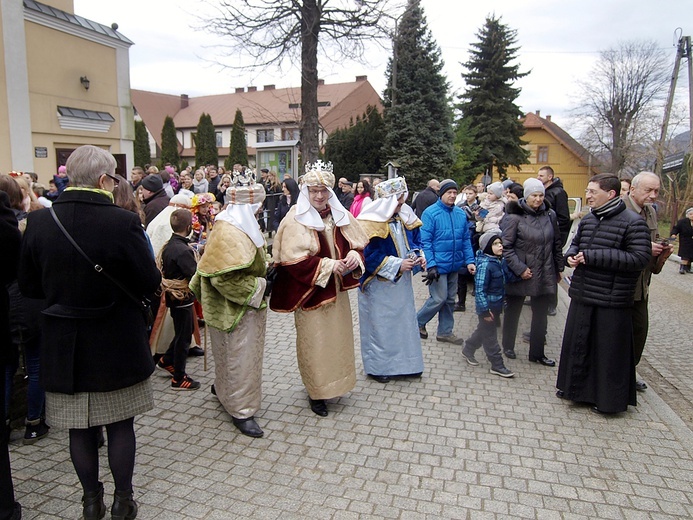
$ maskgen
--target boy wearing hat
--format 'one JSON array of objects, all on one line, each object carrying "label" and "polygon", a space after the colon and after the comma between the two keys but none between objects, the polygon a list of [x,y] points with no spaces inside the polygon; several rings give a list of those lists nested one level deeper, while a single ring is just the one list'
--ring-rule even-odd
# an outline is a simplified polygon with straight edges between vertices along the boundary
[{"label": "boy wearing hat", "polygon": [[503,256],[503,247],[500,235],[497,231],[491,231],[484,233],[480,238],[476,259],[475,292],[476,308],[479,322],[476,330],[466,342],[462,353],[469,366],[480,366],[474,355],[475,351],[482,346],[491,365],[490,373],[505,378],[512,378],[515,374],[505,367],[497,337],[497,331],[505,295],[504,284],[517,279],[510,271]]}]

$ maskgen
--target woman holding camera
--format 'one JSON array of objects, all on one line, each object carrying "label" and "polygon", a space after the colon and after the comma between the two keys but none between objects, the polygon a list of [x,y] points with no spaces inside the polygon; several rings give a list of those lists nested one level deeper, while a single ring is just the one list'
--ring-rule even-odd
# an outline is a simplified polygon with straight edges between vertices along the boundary
[{"label": "woman holding camera", "polygon": [[386,383],[394,377],[419,377],[423,371],[423,356],[416,318],[416,311],[412,285],[413,275],[426,267],[419,240],[419,229],[422,224],[413,211],[405,202],[408,195],[406,183],[403,178],[395,178],[380,183],[374,188],[376,200],[360,213],[358,219],[370,241],[364,250],[365,262],[365,274],[360,278],[359,310],[361,349],[364,368],[367,375],[379,382]]}]

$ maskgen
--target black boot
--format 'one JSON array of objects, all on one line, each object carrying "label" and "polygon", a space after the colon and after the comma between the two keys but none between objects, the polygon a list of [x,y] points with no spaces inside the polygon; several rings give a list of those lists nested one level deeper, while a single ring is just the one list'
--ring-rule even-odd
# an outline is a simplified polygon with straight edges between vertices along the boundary
[{"label": "black boot", "polygon": [[104,490],[103,485],[100,481],[98,491],[86,493],[82,496],[83,514],[84,520],[99,520],[105,516],[106,512],[106,507],[104,503]]},{"label": "black boot", "polygon": [[687,270],[685,265],[681,264],[679,270],[679,274],[686,274]]},{"label": "black boot", "polygon": [[117,491],[116,489],[114,496],[114,502],[111,509],[111,516],[113,520],[131,520],[136,518],[138,512],[138,508],[137,504],[134,500],[132,491],[125,492]]}]

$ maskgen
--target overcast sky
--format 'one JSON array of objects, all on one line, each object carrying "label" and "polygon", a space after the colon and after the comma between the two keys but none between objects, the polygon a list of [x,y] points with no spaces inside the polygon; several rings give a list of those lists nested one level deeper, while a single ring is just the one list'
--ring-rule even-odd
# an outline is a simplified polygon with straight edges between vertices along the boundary
[{"label": "overcast sky", "polygon": [[[465,0],[423,0],[422,4],[432,35],[440,47],[445,65],[445,73],[453,91],[460,92],[463,87],[461,62],[467,61],[470,43],[478,41],[476,34],[483,25],[487,15],[494,13],[517,34],[520,70],[532,72],[517,83],[522,90],[518,103],[524,112],[541,110],[542,116],[552,115],[554,121],[569,131],[570,125],[569,112],[576,96],[576,79],[587,79],[600,51],[617,45],[620,41],[639,40],[655,41],[663,50],[672,68],[678,36],[677,27],[682,27],[684,36],[693,33],[692,3],[688,0],[491,0],[484,2]],[[194,96],[231,92],[235,87],[274,84],[279,88],[300,85],[299,65],[283,71],[275,70],[252,73],[241,73],[216,66],[224,40],[193,28],[196,24],[191,13],[203,12],[203,4],[198,0],[74,0],[75,13],[106,25],[117,22],[119,31],[135,43],[130,49],[131,87],[139,89]],[[386,83],[386,67],[389,51],[372,48],[369,64],[319,62],[319,76],[329,83],[353,81],[356,75],[365,75],[381,95]],[[687,99],[684,63],[678,89]]]}]

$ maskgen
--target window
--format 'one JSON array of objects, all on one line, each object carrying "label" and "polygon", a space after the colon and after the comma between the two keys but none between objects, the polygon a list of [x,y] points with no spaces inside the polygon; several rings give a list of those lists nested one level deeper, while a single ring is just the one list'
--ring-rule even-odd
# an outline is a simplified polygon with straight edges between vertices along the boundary
[{"label": "window", "polygon": [[548,146],[539,146],[537,152],[537,162],[540,163],[544,164],[549,162],[548,158],[549,156],[549,150]]},{"label": "window", "polygon": [[265,130],[257,130],[256,136],[258,143],[270,142],[274,142],[274,129],[267,129]]},{"label": "window", "polygon": [[195,132],[191,132],[191,140],[192,146],[194,149],[197,145],[196,146],[197,133]]},{"label": "window", "polygon": [[282,140],[284,141],[299,140],[300,138],[300,130],[297,128],[284,128],[286,129],[282,129]]},{"label": "window", "polygon": [[218,148],[222,147],[222,132],[220,131],[216,131],[218,132],[215,132],[216,143],[216,147]]}]

